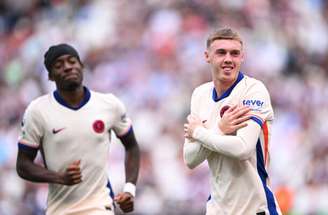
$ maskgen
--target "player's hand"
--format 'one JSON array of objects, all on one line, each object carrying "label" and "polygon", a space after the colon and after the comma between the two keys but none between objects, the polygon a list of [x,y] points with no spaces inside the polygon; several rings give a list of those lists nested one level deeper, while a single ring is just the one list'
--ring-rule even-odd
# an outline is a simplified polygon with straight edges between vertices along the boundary
[{"label": "player's hand", "polygon": [[63,182],[62,183],[62,184],[67,185],[74,185],[79,183],[82,182],[82,177],[81,170],[80,166],[81,160],[77,160],[77,161],[72,162],[66,169],[64,173],[61,176]]},{"label": "player's hand", "polygon": [[251,116],[249,115],[248,114],[250,110],[251,109],[247,106],[239,106],[235,105],[231,107],[223,114],[223,115],[221,119],[218,124],[219,129],[220,129],[223,134],[233,134],[239,129],[247,126],[247,125],[246,121],[250,119]]},{"label": "player's hand", "polygon": [[201,119],[197,116],[192,115],[188,115],[187,119],[187,123],[184,124],[184,137],[193,140],[192,135],[195,129],[199,126],[205,127]]},{"label": "player's hand", "polygon": [[120,193],[116,196],[115,196],[114,200],[119,206],[124,213],[132,212],[134,208],[134,198],[130,193],[126,192],[121,192],[123,193]]}]

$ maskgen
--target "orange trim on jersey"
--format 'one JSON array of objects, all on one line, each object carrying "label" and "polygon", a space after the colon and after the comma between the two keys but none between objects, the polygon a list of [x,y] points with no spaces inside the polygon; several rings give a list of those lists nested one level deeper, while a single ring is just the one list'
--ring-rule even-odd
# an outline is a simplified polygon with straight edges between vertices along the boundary
[{"label": "orange trim on jersey", "polygon": [[263,124],[262,129],[263,129],[264,141],[264,163],[265,167],[267,165],[268,151],[268,147],[269,141],[268,143],[269,139],[267,138],[269,138],[268,134],[269,130],[268,132],[268,126],[266,120]]}]

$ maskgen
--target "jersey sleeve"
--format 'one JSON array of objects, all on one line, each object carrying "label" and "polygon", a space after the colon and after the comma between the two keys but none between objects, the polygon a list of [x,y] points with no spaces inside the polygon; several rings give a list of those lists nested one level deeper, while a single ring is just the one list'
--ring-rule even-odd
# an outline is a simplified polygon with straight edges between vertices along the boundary
[{"label": "jersey sleeve", "polygon": [[42,118],[37,110],[35,105],[30,105],[26,110],[23,116],[23,117],[21,125],[21,130],[18,139],[19,148],[21,149],[30,150],[35,150],[39,149],[41,142],[43,134]]},{"label": "jersey sleeve", "polygon": [[242,99],[242,105],[247,106],[249,106],[251,110],[249,114],[251,115],[251,119],[253,120],[262,127],[263,123],[266,121],[272,121],[274,117],[273,110],[271,105],[270,96],[268,91],[264,84],[260,82],[257,82],[257,83],[252,86],[251,86]]},{"label": "jersey sleeve", "polygon": [[113,125],[113,130],[115,133],[117,137],[121,137],[128,133],[131,129],[132,128],[132,124],[131,119],[127,116],[126,112],[126,108],[125,106],[118,98],[114,97],[115,103],[115,121]]},{"label": "jersey sleeve", "polygon": [[[187,139],[186,138],[184,142],[183,153],[184,161],[189,168],[194,168],[200,164],[208,157],[211,152],[211,151],[204,147],[202,145],[199,141]],[[192,116],[193,115],[198,115],[198,107],[197,90],[195,90],[192,95],[191,100],[191,105],[190,107]]]},{"label": "jersey sleeve", "polygon": [[261,129],[259,125],[255,121],[250,121],[247,126],[238,130],[236,136],[232,135],[220,135],[216,132],[206,129],[203,127],[197,127],[193,134],[193,138],[199,141],[203,146],[212,151],[224,155],[242,160],[248,159],[250,155],[254,152]]}]

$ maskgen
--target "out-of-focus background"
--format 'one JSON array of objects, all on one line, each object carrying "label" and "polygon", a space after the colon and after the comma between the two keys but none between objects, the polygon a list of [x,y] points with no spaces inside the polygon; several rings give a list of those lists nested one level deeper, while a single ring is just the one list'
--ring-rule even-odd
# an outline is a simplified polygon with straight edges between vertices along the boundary
[{"label": "out-of-focus background", "polygon": [[[77,48],[86,66],[85,82],[91,89],[103,92],[111,92],[118,96],[126,105],[141,147],[141,168],[134,215],[194,215],[203,214],[209,190],[207,163],[193,170],[187,169],[182,160],[183,124],[189,111],[190,96],[194,87],[210,79],[210,70],[203,57],[206,38],[211,31],[221,26],[231,26],[240,32],[245,42],[247,55],[242,72],[262,80],[270,91],[276,119],[274,124],[271,145],[271,164],[270,168],[271,184],[285,214],[306,214],[317,215],[328,214],[328,32],[328,2],[324,0],[162,0],[96,0],[92,1],[82,0],[67,1],[61,0],[0,0],[0,7],[0,215],[43,215],[48,185],[28,183],[18,178],[15,169],[18,133],[23,112],[31,100],[54,89],[54,84],[48,81],[43,62],[43,54],[50,45],[62,42],[70,43]],[[116,192],[120,191],[124,183],[124,172],[123,167],[124,149],[115,139],[110,151],[110,165],[109,176]]]}]

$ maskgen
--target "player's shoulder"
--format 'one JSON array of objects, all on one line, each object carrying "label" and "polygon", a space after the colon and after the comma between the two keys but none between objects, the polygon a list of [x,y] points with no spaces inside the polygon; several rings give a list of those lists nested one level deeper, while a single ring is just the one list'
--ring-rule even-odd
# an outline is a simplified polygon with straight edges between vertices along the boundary
[{"label": "player's shoulder", "polygon": [[266,92],[268,91],[264,83],[260,80],[253,77],[252,77],[245,75],[244,76],[244,83],[247,88],[248,89],[254,91],[254,90],[259,91],[257,90],[261,91]]},{"label": "player's shoulder", "polygon": [[46,94],[36,98],[30,102],[26,109],[29,112],[40,112],[48,108],[50,104],[51,95],[50,94]]},{"label": "player's shoulder", "polygon": [[90,90],[92,97],[94,97],[94,99],[98,102],[103,102],[104,104],[111,105],[116,105],[117,103],[121,103],[120,99],[112,93],[103,93]]},{"label": "player's shoulder", "polygon": [[213,86],[214,88],[213,82],[207,82],[200,85],[194,89],[192,94],[192,98],[191,100],[195,102],[195,101],[199,101],[204,99],[206,98],[210,98],[211,92],[212,94]]},{"label": "player's shoulder", "polygon": [[36,98],[29,103],[26,108],[24,114],[24,119],[30,119],[41,120],[42,118],[43,113],[49,109],[49,105],[51,105],[51,101],[50,103],[51,98],[51,94],[47,94]]},{"label": "player's shoulder", "polygon": [[193,90],[193,96],[202,95],[206,94],[211,93],[211,92],[213,89],[213,82],[211,81],[209,82],[207,82],[200,85]]}]

